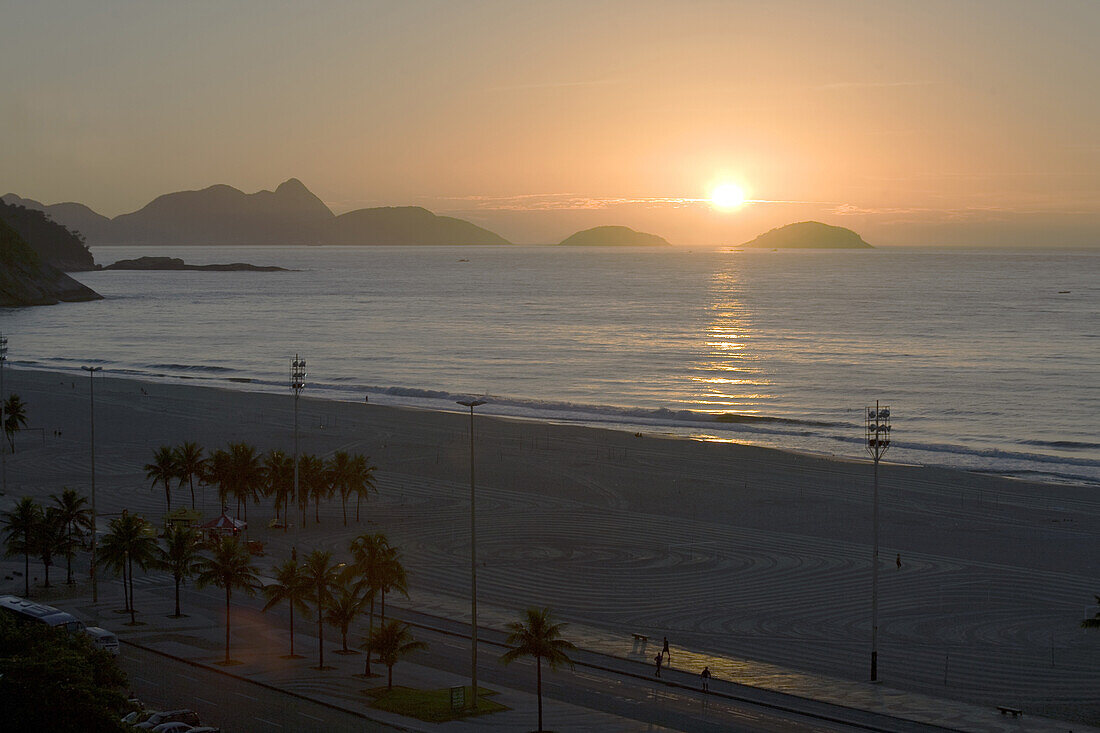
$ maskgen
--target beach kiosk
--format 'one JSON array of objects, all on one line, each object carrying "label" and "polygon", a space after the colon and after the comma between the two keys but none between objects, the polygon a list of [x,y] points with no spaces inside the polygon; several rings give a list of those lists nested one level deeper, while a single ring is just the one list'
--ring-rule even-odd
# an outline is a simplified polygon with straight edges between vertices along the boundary
[{"label": "beach kiosk", "polygon": [[239,536],[241,532],[247,528],[247,524],[242,520],[229,517],[224,511],[220,516],[199,526],[200,530],[209,537],[220,535],[226,535]]},{"label": "beach kiosk", "polygon": [[184,508],[179,508],[167,513],[164,518],[166,531],[175,527],[192,528],[197,526],[203,517],[201,511]]}]

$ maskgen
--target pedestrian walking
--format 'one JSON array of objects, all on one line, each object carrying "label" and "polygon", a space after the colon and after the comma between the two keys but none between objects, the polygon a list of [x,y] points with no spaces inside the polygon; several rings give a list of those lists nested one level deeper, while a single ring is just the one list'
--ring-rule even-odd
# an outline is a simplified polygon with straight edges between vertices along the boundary
[{"label": "pedestrian walking", "polygon": [[901,556],[900,558],[900,553],[897,554],[896,563],[897,569],[901,569],[902,565]]},{"label": "pedestrian walking", "polygon": [[667,660],[670,664],[670,657],[669,642],[667,636],[663,640],[663,646],[662,655],[665,655],[669,658]]},{"label": "pedestrian walking", "polygon": [[701,679],[702,683],[702,690],[705,694],[709,692],[709,682],[711,677],[711,673],[709,669],[709,666],[705,666],[703,670],[700,674]]},{"label": "pedestrian walking", "polygon": [[659,678],[661,677],[661,670],[662,664],[664,657],[663,653],[658,653],[655,658],[655,676]]}]

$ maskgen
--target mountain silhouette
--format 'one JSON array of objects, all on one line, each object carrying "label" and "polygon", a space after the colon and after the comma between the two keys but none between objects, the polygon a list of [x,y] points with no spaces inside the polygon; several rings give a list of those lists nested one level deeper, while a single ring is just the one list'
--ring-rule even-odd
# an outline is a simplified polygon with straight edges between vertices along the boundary
[{"label": "mountain silhouette", "polygon": [[0,219],[0,307],[43,305],[51,305],[61,301],[73,302],[101,299],[101,296],[46,262],[15,230]]},{"label": "mountain silhouette", "polygon": [[559,243],[560,245],[575,246],[671,246],[669,242],[660,236],[636,231],[624,226],[599,226],[577,232]]},{"label": "mountain silhouette", "polygon": [[504,238],[464,220],[438,215],[420,207],[385,207],[356,210],[337,216],[298,179],[291,178],[272,191],[265,190],[249,194],[222,183],[204,189],[164,194],[137,211],[108,219],[80,204],[65,203],[48,206],[10,193],[3,198],[48,213],[54,220],[84,234],[88,244],[165,245],[300,245],[329,244],[352,245],[417,245],[510,244]]},{"label": "mountain silhouette", "polygon": [[786,248],[842,249],[857,248],[861,249],[872,248],[857,233],[847,228],[829,225],[814,221],[804,221],[783,226],[771,230],[742,245],[744,247],[781,249]]}]

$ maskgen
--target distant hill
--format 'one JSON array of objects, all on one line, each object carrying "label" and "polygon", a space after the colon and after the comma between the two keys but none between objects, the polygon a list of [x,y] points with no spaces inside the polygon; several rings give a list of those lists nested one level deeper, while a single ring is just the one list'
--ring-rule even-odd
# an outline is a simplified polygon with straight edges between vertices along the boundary
[{"label": "distant hill", "polygon": [[331,211],[298,180],[292,178],[271,191],[246,194],[228,185],[216,185],[197,191],[185,191],[161,195],[138,211],[116,217],[111,221],[110,242],[114,244],[141,244],[145,245],[186,244],[248,245],[259,244],[315,244],[323,241],[324,227],[335,218]]},{"label": "distant hill", "polygon": [[279,245],[323,244],[356,245],[393,245],[510,244],[506,239],[464,220],[436,215],[421,207],[385,207],[356,210],[337,216],[301,182],[292,178],[273,190],[247,194],[228,185],[215,185],[198,191],[183,191],[162,195],[137,211],[108,219],[79,204],[44,205],[9,193],[5,198],[45,211],[58,222],[82,231],[90,244],[161,245],[249,245],[256,244]]},{"label": "distant hill", "polygon": [[788,248],[838,249],[872,248],[857,233],[847,228],[829,225],[814,221],[806,221],[791,224],[771,230],[742,245],[744,247],[781,249]]},{"label": "distant hill", "polygon": [[95,269],[94,258],[84,243],[83,238],[55,221],[44,211],[19,204],[0,202],[0,219],[19,235],[22,241],[29,245],[39,256],[41,260],[61,270],[68,271],[81,271]]},{"label": "distant hill", "polygon": [[28,209],[42,211],[54,221],[75,232],[82,234],[86,240],[96,243],[109,229],[111,220],[99,214],[83,204],[71,202],[67,202],[50,205],[45,205],[35,200],[23,198],[13,193],[9,193],[0,198],[4,203],[20,205]]},{"label": "distant hill", "polygon": [[102,297],[46,262],[25,242],[13,228],[0,220],[0,307],[51,305],[63,301],[69,302],[95,300]]},{"label": "distant hill", "polygon": [[327,243],[341,245],[505,245],[510,243],[498,235],[464,220],[436,215],[422,207],[381,207],[353,211],[337,216],[329,231]]},{"label": "distant hill", "polygon": [[577,232],[559,243],[559,245],[574,246],[672,246],[669,242],[660,236],[636,231],[624,226],[600,226]]}]

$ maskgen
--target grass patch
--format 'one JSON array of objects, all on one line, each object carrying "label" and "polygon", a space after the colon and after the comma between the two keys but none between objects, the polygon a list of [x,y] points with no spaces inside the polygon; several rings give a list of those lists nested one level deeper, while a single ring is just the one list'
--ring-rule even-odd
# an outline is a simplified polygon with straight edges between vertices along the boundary
[{"label": "grass patch", "polygon": [[[382,686],[365,690],[364,694],[373,698],[370,706],[377,709],[419,719],[426,722],[439,723],[509,710],[506,706],[486,698],[497,693],[491,690],[479,687],[479,697],[477,710],[451,710],[450,688],[423,690],[399,686],[395,686],[391,689]],[[466,691],[468,697],[472,688],[467,687]]]}]

